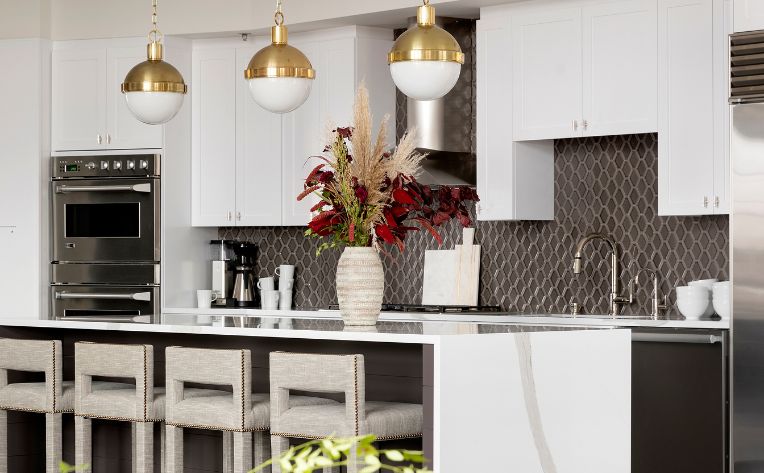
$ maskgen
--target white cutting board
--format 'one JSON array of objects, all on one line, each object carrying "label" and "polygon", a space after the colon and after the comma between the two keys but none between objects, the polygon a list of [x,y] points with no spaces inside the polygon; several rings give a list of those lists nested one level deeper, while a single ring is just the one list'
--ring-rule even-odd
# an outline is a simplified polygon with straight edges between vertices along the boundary
[{"label": "white cutting board", "polygon": [[422,304],[429,305],[477,305],[478,299],[480,259],[480,245],[473,245],[474,235],[474,229],[468,228],[463,231],[463,244],[457,245],[454,250],[426,250],[425,255]]}]

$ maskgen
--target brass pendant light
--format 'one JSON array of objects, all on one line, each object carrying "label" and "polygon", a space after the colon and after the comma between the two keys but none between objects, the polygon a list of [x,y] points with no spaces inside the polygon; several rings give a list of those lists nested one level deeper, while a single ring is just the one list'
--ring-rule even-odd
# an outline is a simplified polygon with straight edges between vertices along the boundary
[{"label": "brass pendant light", "polygon": [[464,54],[455,38],[449,33],[435,24],[435,9],[429,4],[429,0],[423,0],[424,4],[417,9],[417,25],[407,30],[397,39],[388,55],[388,61],[393,79],[397,87],[406,95],[416,100],[432,100],[440,98],[452,89],[459,77],[464,58]]},{"label": "brass pendant light", "polygon": [[255,102],[265,109],[275,113],[286,113],[294,110],[304,103],[310,94],[315,72],[308,58],[298,49],[288,44],[288,35],[287,28],[284,24],[284,17],[282,9],[282,0],[277,0],[276,11],[274,17],[275,25],[271,30],[272,43],[259,51],[252,57],[244,74]]},{"label": "brass pendant light", "polygon": [[187,92],[187,87],[181,74],[175,67],[163,60],[163,36],[157,27],[157,0],[152,0],[153,11],[152,16],[152,29],[148,35],[149,43],[147,47],[147,60],[133,67],[126,76],[121,88],[126,100],[128,107],[135,117],[146,124],[164,124],[176,115],[182,105],[184,96]]}]

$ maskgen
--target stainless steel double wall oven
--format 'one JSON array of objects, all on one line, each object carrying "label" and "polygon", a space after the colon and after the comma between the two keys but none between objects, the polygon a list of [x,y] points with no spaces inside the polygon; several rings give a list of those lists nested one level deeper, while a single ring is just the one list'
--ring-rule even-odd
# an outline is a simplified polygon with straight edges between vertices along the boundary
[{"label": "stainless steel double wall oven", "polygon": [[51,183],[52,209],[51,213],[52,243],[51,285],[52,319],[66,320],[155,322],[160,313],[160,230],[161,192],[159,155],[120,155],[105,156],[53,157]]}]

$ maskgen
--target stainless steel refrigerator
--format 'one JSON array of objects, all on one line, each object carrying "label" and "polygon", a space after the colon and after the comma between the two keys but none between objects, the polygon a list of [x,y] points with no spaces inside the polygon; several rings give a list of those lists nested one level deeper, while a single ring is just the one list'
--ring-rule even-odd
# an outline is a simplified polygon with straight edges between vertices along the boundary
[{"label": "stainless steel refrigerator", "polygon": [[731,344],[732,348],[731,417],[731,466],[734,473],[764,473],[764,31],[731,35],[731,160],[732,166],[731,255],[732,293]]}]

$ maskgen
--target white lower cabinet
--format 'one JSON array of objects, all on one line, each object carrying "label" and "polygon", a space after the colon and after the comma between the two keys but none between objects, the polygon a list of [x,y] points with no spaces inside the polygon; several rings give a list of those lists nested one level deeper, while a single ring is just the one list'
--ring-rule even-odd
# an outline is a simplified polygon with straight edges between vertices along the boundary
[{"label": "white lower cabinet", "polygon": [[554,195],[553,142],[549,140],[541,141],[513,142],[511,137],[513,100],[512,89],[513,77],[512,58],[507,56],[507,51],[511,51],[512,38],[509,19],[504,15],[482,15],[477,27],[477,190],[481,200],[477,206],[477,219],[482,220],[550,220],[554,218]]},{"label": "white lower cabinet", "polygon": [[729,173],[729,109],[727,104],[729,71],[727,36],[729,29],[729,2],[722,0],[659,0],[658,30],[659,114],[658,157],[659,165],[658,215],[696,215],[728,213]]},{"label": "white lower cabinet", "polygon": [[51,116],[52,150],[57,152],[76,151],[138,149],[157,149],[163,147],[163,126],[146,125],[135,118],[128,109],[120,87],[128,71],[137,64],[146,60],[146,38],[129,38],[127,39],[62,41],[53,44],[52,61],[52,79]]},{"label": "white lower cabinet", "polygon": [[[395,89],[385,61],[368,58],[383,58],[392,45],[393,31],[378,28],[346,27],[291,35],[290,43],[307,55],[317,73],[309,98],[299,109],[284,115],[273,114],[259,107],[252,99],[243,72],[253,54],[267,44],[268,38],[251,38],[246,42],[226,40],[202,40],[194,42],[192,84],[192,218],[194,226],[305,226],[309,221],[314,199],[297,200],[309,171],[321,161],[316,156],[322,154],[328,130],[335,126],[350,126],[352,119],[352,110],[357,86],[364,81],[369,90],[372,110],[378,122],[386,114],[395,117]],[[390,123],[388,143],[394,145],[394,123]]]}]

